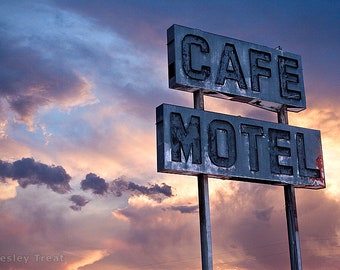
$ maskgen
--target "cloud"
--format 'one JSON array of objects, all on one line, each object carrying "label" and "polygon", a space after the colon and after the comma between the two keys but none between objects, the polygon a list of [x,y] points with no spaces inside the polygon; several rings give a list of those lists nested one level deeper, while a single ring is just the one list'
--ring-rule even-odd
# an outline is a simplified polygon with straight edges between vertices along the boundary
[{"label": "cloud", "polygon": [[29,185],[45,185],[53,191],[58,193],[63,194],[71,190],[70,184],[69,184],[71,177],[68,175],[63,167],[54,165],[50,166],[36,161],[32,158],[22,158],[21,160],[17,160],[12,163],[0,160],[0,179],[11,178],[18,181],[19,185],[23,188],[25,188]]},{"label": "cloud", "polygon": [[127,191],[129,188],[129,182],[125,180],[122,178],[118,178],[110,183],[110,191],[114,196],[118,197],[122,196],[123,192]]},{"label": "cloud", "polygon": [[[64,108],[95,103],[96,98],[91,91],[92,85],[81,72],[79,67],[76,63],[75,56],[79,56],[79,52],[85,53],[88,44],[80,44],[76,38],[78,25],[90,26],[75,15],[56,9],[41,2],[32,3],[32,7],[29,10],[23,2],[13,5],[3,2],[1,9],[0,23],[5,31],[1,31],[0,52],[0,99],[7,101],[11,110],[18,115],[16,121],[22,121],[32,127],[33,123],[33,117],[38,111],[40,107],[49,105]],[[32,16],[36,20],[31,20]],[[44,27],[40,27],[43,22]]]},{"label": "cloud", "polygon": [[108,252],[105,250],[84,250],[86,251],[81,251],[77,252],[79,257],[81,257],[79,260],[68,265],[66,269],[69,270],[77,270],[85,266],[90,265],[103,258],[108,255]]},{"label": "cloud", "polygon": [[[14,181],[8,182],[5,179],[3,184],[0,181],[0,200],[7,200],[11,198],[15,198],[17,194],[16,189],[16,188],[19,184],[18,183]],[[1,167],[0,170],[1,172]]]},{"label": "cloud", "polygon": [[[12,110],[16,112],[21,118],[20,120],[26,121],[36,113],[39,107],[55,103],[67,104],[71,96],[79,102],[72,101],[75,105],[86,101],[84,100],[93,98],[90,93],[90,87],[88,82],[74,71],[71,66],[64,62],[56,63],[57,59],[53,58],[51,59],[47,58],[40,52],[35,49],[18,45],[10,47],[6,45],[10,40],[6,40],[6,35],[0,44],[0,55],[2,75],[0,75],[0,81],[1,85],[0,92],[0,97],[6,98]],[[12,41],[10,42],[19,43],[19,41]],[[79,101],[80,97],[84,101]]]},{"label": "cloud", "polygon": [[0,178],[4,183],[5,179],[5,178],[9,178],[12,177],[13,173],[13,165],[11,163],[4,161],[0,160]]},{"label": "cloud", "polygon": [[[23,158],[20,160],[14,161],[13,163],[0,160],[0,181],[3,182],[1,188],[12,195],[7,195],[3,198],[8,198],[15,197],[15,187],[18,185],[8,185],[7,179],[15,179],[20,187],[25,188],[30,185],[45,185],[56,193],[63,194],[71,191],[70,181],[71,177],[65,170],[63,167],[53,165],[49,166],[40,162],[35,161],[33,158]],[[88,173],[85,178],[80,183],[81,189],[85,191],[90,190],[93,194],[100,195],[112,194],[116,197],[121,197],[124,192],[128,192],[130,195],[135,196],[144,195],[155,201],[160,202],[165,198],[173,196],[171,186],[164,183],[145,186],[120,178],[109,182],[93,173]],[[83,196],[74,194],[68,199],[74,204],[69,207],[73,210],[79,211],[87,204],[91,201]]]},{"label": "cloud", "polygon": [[136,195],[140,194],[145,195],[155,200],[156,201],[161,202],[163,197],[169,197],[173,196],[171,186],[167,185],[163,182],[161,186],[157,184],[151,185],[149,185],[149,187],[139,185],[132,182],[128,182],[128,189],[131,193]]},{"label": "cloud", "polygon": [[90,200],[89,200],[84,197],[80,195],[72,195],[69,200],[73,202],[73,205],[70,206],[71,209],[75,211],[79,211],[83,208],[82,207],[86,205]]},{"label": "cloud", "polygon": [[273,211],[273,208],[275,207],[269,207],[269,208],[257,210],[257,208],[254,212],[255,215],[258,220],[266,222],[270,221],[271,215]]},{"label": "cloud", "polygon": [[[289,252],[283,187],[278,187],[249,183],[239,183],[233,194],[226,195],[222,192],[216,191],[211,197],[211,218],[215,260],[229,264],[229,268],[238,267],[248,269],[289,269]],[[326,191],[317,191],[296,189],[297,208],[303,266],[307,269],[336,269],[336,262],[325,259],[328,255],[332,257],[340,242],[338,235],[340,224],[340,213],[336,201],[326,195]],[[222,255],[223,254],[230,254],[230,260]],[[324,254],[317,253],[323,249]],[[329,211],[333,214],[328,215]]]},{"label": "cloud", "polygon": [[85,179],[81,181],[81,188],[86,191],[90,189],[95,194],[103,195],[107,193],[108,187],[108,183],[102,178],[93,173],[88,173],[90,174],[87,174]]},{"label": "cloud", "polygon": [[[199,234],[198,219],[196,215],[183,215],[176,211],[164,211],[164,205],[160,204],[156,204],[152,206],[140,203],[137,203],[121,209],[117,209],[112,213],[114,217],[122,222],[130,224],[127,229],[121,236],[126,244],[130,247],[130,251],[120,250],[110,255],[107,259],[117,265],[121,264],[128,259],[130,268],[138,268],[147,264],[148,269],[199,269],[200,262],[199,243]],[[136,254],[131,258],[129,260],[129,254]],[[148,254],[152,254],[152,258],[149,258]]]},{"label": "cloud", "polygon": [[192,206],[172,206],[167,209],[169,209],[174,211],[178,211],[183,214],[190,213],[197,213],[198,211],[198,207],[199,209],[198,205],[194,205]]},{"label": "cloud", "polygon": [[115,180],[109,182],[93,173],[87,174],[85,179],[81,181],[81,188],[86,191],[87,190],[92,190],[93,193],[99,195],[112,194],[116,197],[122,196],[123,192],[127,192],[133,195],[139,196],[140,195],[144,195],[160,203],[164,198],[173,196],[171,186],[164,183],[160,184],[155,184],[147,186],[139,185],[131,181],[128,181],[121,177]]},{"label": "cloud", "polygon": [[[233,185],[233,192],[219,187],[230,186],[223,180],[210,181],[211,227],[212,231],[214,268],[221,269],[289,269],[289,250],[285,214],[283,187],[272,186],[231,181]],[[138,255],[131,261],[131,265],[143,265],[143,257],[147,254],[153,254],[159,259],[148,265],[150,269],[160,269],[176,269],[178,265],[174,263],[183,260],[190,262],[190,266],[182,265],[182,269],[192,269],[196,262],[199,269],[199,250],[193,250],[189,253],[189,247],[199,246],[199,221],[196,205],[173,205],[179,198],[174,198],[162,204],[155,204],[151,205],[141,199],[130,200],[127,207],[114,210],[112,214],[117,220],[130,224],[129,230],[122,235],[127,245],[132,247]],[[326,195],[324,191],[296,190],[303,267],[309,269],[337,269],[339,252],[338,248],[340,241],[338,236],[340,225],[340,215],[337,202]],[[127,258],[127,252],[115,254],[110,255],[111,260],[118,262]],[[182,215],[185,213],[196,213],[196,215]],[[175,252],[182,248],[182,255]],[[333,214],[329,215],[330,210]],[[172,260],[168,258],[177,258]]]},{"label": "cloud", "polygon": [[117,179],[110,182],[110,191],[116,196],[121,196],[123,191],[129,192],[130,194],[138,196],[139,195],[144,195],[158,202],[161,202],[164,198],[171,197],[173,196],[172,189],[172,187],[164,183],[160,184],[162,185],[155,184],[147,186],[139,185],[131,181],[128,181],[122,178]]}]

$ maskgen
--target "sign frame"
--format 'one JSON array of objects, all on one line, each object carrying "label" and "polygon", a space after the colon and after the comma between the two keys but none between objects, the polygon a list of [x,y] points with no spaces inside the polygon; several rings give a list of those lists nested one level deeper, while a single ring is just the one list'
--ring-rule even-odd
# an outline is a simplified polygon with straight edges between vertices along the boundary
[{"label": "sign frame", "polygon": [[320,130],[303,128],[282,124],[200,110],[166,104],[162,104],[157,109],[157,168],[158,172],[192,175],[206,174],[211,177],[277,185],[285,185],[289,184],[295,187],[316,189],[325,188],[325,182]]},{"label": "sign frame", "polygon": [[246,103],[272,111],[278,111],[282,105],[286,105],[289,111],[297,112],[306,109],[306,102],[303,77],[301,56],[280,50],[202,31],[178,25],[174,25],[167,30],[168,64],[169,88],[191,92],[203,89],[204,95]]}]

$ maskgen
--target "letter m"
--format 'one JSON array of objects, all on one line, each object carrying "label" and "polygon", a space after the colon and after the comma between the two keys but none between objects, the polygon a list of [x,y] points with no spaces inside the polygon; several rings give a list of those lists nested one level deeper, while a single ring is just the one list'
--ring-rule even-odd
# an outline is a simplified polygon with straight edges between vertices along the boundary
[{"label": "letter m", "polygon": [[181,162],[182,151],[186,162],[188,162],[189,156],[192,151],[192,164],[202,164],[201,151],[200,124],[200,118],[196,116],[191,116],[189,124],[184,125],[181,114],[177,113],[171,113],[170,118],[171,144],[171,157],[172,161],[177,162]]}]

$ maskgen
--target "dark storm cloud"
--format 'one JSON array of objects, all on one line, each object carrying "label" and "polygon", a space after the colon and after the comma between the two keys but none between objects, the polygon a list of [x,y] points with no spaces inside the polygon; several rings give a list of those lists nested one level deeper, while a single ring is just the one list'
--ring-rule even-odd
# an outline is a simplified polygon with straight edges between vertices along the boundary
[{"label": "dark storm cloud", "polygon": [[79,211],[83,208],[82,207],[86,205],[90,200],[89,200],[84,197],[80,195],[72,195],[69,200],[73,202],[73,205],[70,206],[71,209],[75,211]]},{"label": "dark storm cloud", "polygon": [[99,195],[112,194],[117,197],[121,197],[124,192],[128,192],[133,195],[145,195],[152,199],[156,201],[161,202],[164,198],[173,196],[171,186],[164,183],[160,184],[162,185],[155,184],[147,186],[139,185],[131,181],[128,181],[122,178],[119,178],[110,182],[109,182],[93,173],[87,174],[85,179],[81,181],[81,188],[86,191],[87,190],[92,190],[93,193]]},{"label": "dark storm cloud", "polygon": [[162,184],[161,186],[157,184],[151,185],[149,187],[143,186],[138,185],[132,182],[130,182],[129,186],[129,190],[131,190],[135,195],[141,194],[145,195],[154,200],[160,203],[164,198],[173,196],[171,186],[169,186],[163,183]]},{"label": "dark storm cloud", "polygon": [[149,187],[138,185],[132,182],[129,182],[128,187],[129,190],[146,195],[162,194],[168,197],[172,197],[172,193],[171,186],[165,185],[167,184],[162,183],[161,187],[157,184],[149,186]]},{"label": "dark storm cloud", "polygon": [[28,185],[45,185],[49,188],[58,193],[63,194],[71,190],[69,183],[71,177],[68,175],[63,167],[54,165],[50,166],[36,161],[32,158],[23,158],[12,163],[4,161],[0,161],[0,179],[4,180],[4,178],[11,178],[18,181],[19,185],[25,189]]},{"label": "dark storm cloud", "polygon": [[13,173],[12,164],[8,162],[0,160],[0,180],[5,181],[5,178],[12,178]]},{"label": "dark storm cloud", "polygon": [[85,179],[81,181],[81,188],[86,191],[87,190],[93,190],[91,191],[95,194],[103,195],[107,193],[108,187],[108,183],[102,178],[93,173],[88,173],[90,174],[87,174]]},{"label": "dark storm cloud", "polygon": [[122,192],[127,191],[133,195],[145,195],[151,198],[156,201],[160,202],[166,197],[172,197],[173,195],[171,186],[167,185],[168,184],[163,183],[160,185],[156,184],[147,186],[139,185],[131,181],[128,181],[122,178],[118,178],[118,179],[111,181],[109,185],[109,189],[111,193],[118,197],[122,195]]},{"label": "dark storm cloud", "polygon": [[114,196],[118,197],[122,196],[123,192],[126,192],[128,190],[129,182],[121,178],[117,178],[119,179],[113,180],[114,181],[110,182],[109,187],[110,193],[111,191]]},{"label": "dark storm cloud", "polygon": [[172,206],[168,209],[175,211],[178,211],[183,214],[192,213],[197,213],[198,209],[198,205],[195,205],[191,206]]}]

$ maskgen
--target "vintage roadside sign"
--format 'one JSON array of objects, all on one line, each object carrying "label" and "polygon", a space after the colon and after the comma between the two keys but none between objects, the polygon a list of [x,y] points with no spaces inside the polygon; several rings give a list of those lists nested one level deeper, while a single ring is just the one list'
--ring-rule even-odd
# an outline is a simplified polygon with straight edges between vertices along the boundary
[{"label": "vintage roadside sign", "polygon": [[306,108],[305,92],[303,80],[301,56],[280,50],[206,32],[174,24],[167,32],[168,52],[168,64],[169,88],[192,92],[204,88],[204,94],[211,96],[247,103],[273,111],[278,111],[281,105],[286,105],[289,111],[300,111]]},{"label": "vintage roadside sign", "polygon": [[289,184],[298,187],[316,189],[325,188],[325,182],[320,131],[241,117],[233,116],[171,105],[164,104],[156,108],[157,120],[157,141],[158,171],[162,172],[193,175],[206,174],[211,177],[281,185]]},{"label": "vintage roadside sign", "polygon": [[[208,179],[210,177],[284,186],[284,192],[291,266],[291,270],[301,270],[302,266],[294,187],[317,189],[326,188],[320,131],[288,125],[288,110],[298,112],[306,108],[305,90],[303,80],[301,57],[295,54],[267,47],[178,25],[172,25],[167,32],[169,88],[190,92],[194,94],[194,109],[164,104],[156,107],[157,145],[157,172],[193,175],[197,175],[200,223],[202,270],[213,270]],[[270,122],[204,111],[204,95],[250,104],[277,113],[279,123]]]}]

